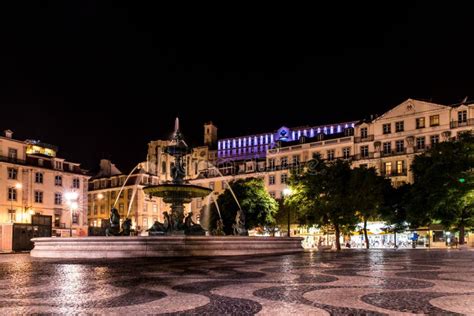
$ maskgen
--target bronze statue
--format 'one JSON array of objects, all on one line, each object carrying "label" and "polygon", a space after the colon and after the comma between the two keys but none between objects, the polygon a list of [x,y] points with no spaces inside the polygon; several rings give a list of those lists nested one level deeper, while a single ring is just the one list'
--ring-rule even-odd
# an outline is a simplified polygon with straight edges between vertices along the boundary
[{"label": "bronze statue", "polygon": [[216,228],[217,229],[213,230],[213,235],[218,236],[225,236],[223,220],[222,219],[218,219],[216,224]]},{"label": "bronze statue", "polygon": [[131,232],[132,222],[130,218],[126,218],[124,222],[122,224],[122,232],[120,234],[124,236],[130,236],[131,234]]},{"label": "bronze statue", "polygon": [[233,234],[239,236],[247,236],[248,234],[248,232],[245,226],[245,215],[241,208],[236,212],[235,222],[232,227],[233,227]]},{"label": "bronze statue", "polygon": [[201,225],[194,223],[192,219],[192,212],[189,212],[186,216],[184,220],[184,230],[186,235],[205,235],[205,231],[201,226]]},{"label": "bronze statue", "polygon": [[112,208],[111,211],[109,222],[110,224],[108,228],[106,230],[106,236],[116,236],[120,235],[120,216],[118,211],[116,208]]}]

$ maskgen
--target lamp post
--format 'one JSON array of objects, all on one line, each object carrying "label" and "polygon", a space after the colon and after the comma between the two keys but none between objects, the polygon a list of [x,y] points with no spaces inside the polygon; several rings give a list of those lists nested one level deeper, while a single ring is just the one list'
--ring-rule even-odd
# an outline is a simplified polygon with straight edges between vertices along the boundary
[{"label": "lamp post", "polygon": [[65,195],[66,200],[66,204],[69,206],[70,212],[70,237],[72,237],[72,233],[73,215],[74,211],[78,209],[78,205],[77,201],[78,197],[78,193],[76,192],[67,192]]},{"label": "lamp post", "polygon": [[[289,188],[285,188],[282,192],[283,197],[284,199],[291,195],[292,194],[292,190]],[[287,227],[288,231],[287,236],[290,237],[290,208],[287,209],[288,214],[288,218]]]}]

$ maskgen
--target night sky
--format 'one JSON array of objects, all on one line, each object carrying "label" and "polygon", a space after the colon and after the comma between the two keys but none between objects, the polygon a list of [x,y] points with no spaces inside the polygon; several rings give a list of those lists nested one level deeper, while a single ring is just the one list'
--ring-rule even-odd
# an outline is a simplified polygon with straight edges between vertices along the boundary
[{"label": "night sky", "polygon": [[179,115],[185,136],[191,144],[201,144],[204,122],[211,120],[218,126],[220,136],[235,136],[274,130],[281,126],[315,125],[363,118],[373,113],[381,113],[410,97],[451,104],[459,102],[466,96],[474,98],[473,27],[471,10],[411,1],[404,5],[400,2],[348,6],[339,1],[330,6],[276,7],[274,3],[263,8],[234,3],[234,7],[187,7],[171,8],[134,3],[103,1],[99,3],[86,1],[38,2],[3,1],[0,5],[0,130],[12,129],[18,139],[37,139],[60,146],[60,156],[82,163],[85,168],[96,169],[100,158],[111,158],[124,172],[145,158],[147,142],[167,137],[173,128],[174,117]]}]

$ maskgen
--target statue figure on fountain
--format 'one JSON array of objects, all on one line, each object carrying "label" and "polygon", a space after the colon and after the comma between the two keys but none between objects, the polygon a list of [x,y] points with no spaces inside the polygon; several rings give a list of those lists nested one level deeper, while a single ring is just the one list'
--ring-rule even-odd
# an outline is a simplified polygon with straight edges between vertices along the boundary
[{"label": "statue figure on fountain", "polygon": [[217,229],[213,230],[213,235],[218,236],[225,236],[223,220],[222,219],[218,219],[216,224],[216,228]]},{"label": "statue figure on fountain", "polygon": [[126,236],[130,236],[132,231],[131,226],[132,228],[132,222],[130,218],[126,218],[124,222],[122,224],[122,230],[120,234],[121,235]]},{"label": "statue figure on fountain", "polygon": [[248,236],[248,232],[245,226],[245,215],[242,209],[239,209],[237,212],[235,219],[235,222],[232,227],[233,227],[233,234],[237,236]]},{"label": "statue figure on fountain", "polygon": [[186,235],[205,235],[205,231],[201,226],[201,225],[194,223],[192,219],[192,212],[190,212],[185,216],[184,223],[184,230]]},{"label": "statue figure on fountain", "polygon": [[164,218],[164,223],[159,223],[161,222],[155,221],[154,224],[146,231],[149,232],[149,236],[164,235],[169,231],[171,231],[170,217],[168,213],[167,211],[163,212]]},{"label": "statue figure on fountain", "polygon": [[106,236],[119,236],[120,234],[120,216],[118,210],[115,208],[113,208],[112,207],[109,221],[110,225],[106,230]]}]

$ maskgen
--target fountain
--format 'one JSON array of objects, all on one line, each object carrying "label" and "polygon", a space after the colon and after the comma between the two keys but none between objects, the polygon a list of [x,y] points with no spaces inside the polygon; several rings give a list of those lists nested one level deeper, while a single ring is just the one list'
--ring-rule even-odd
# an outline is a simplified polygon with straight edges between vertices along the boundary
[{"label": "fountain", "polygon": [[[190,149],[185,142],[179,129],[179,119],[176,117],[174,132],[169,146],[165,147],[165,152],[174,158],[175,162],[171,172],[172,181],[169,183],[161,184],[144,188],[144,193],[154,196],[162,198],[164,202],[171,205],[171,212],[170,219],[166,225],[162,224],[163,229],[159,229],[156,233],[164,233],[174,235],[205,235],[205,231],[200,225],[193,222],[190,214],[185,219],[184,212],[184,204],[189,203],[195,198],[202,198],[207,196],[212,193],[211,189],[200,186],[188,184],[184,179],[185,175],[185,169],[183,165],[183,157],[190,153]],[[153,233],[157,230],[148,230]]]},{"label": "fountain", "polygon": [[[171,171],[172,181],[165,183],[144,188],[145,193],[162,198],[164,202],[170,204],[171,212],[164,212],[165,222],[161,223],[157,221],[148,230],[150,236],[130,236],[130,220],[122,227],[124,232],[115,236],[119,228],[117,214],[111,213],[111,222],[116,224],[109,231],[109,236],[74,237],[62,238],[49,237],[33,238],[34,248],[30,253],[31,257],[44,258],[67,259],[73,258],[86,260],[122,258],[157,257],[219,256],[288,254],[304,251],[301,244],[302,238],[288,237],[248,237],[245,225],[245,213],[239,207],[233,227],[234,236],[222,236],[223,227],[219,224],[215,233],[219,236],[204,236],[206,232],[199,224],[193,222],[191,212],[184,214],[184,204],[191,202],[193,198],[202,198],[211,195],[212,189],[190,184],[185,180],[184,157],[190,153],[190,149],[185,142],[179,129],[179,121],[176,119],[174,132],[169,146],[165,147],[165,152],[174,157],[175,163]],[[221,210],[217,207],[219,214]]]}]

